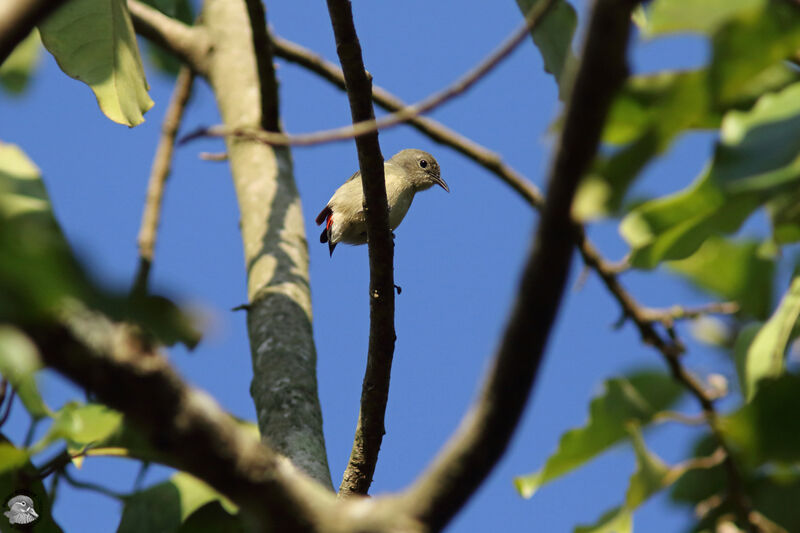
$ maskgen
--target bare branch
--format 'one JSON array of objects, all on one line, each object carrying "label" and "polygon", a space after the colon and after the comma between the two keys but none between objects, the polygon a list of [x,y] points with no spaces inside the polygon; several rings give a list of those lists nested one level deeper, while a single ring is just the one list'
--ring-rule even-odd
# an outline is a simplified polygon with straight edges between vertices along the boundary
[{"label": "bare branch", "polygon": [[266,18],[264,7],[261,0],[245,0],[251,28],[253,47],[258,74],[260,100],[261,106],[261,129],[270,132],[279,132],[279,105],[277,83],[271,49],[271,42],[267,33]]},{"label": "bare branch", "polygon": [[0,4],[0,66],[4,62],[18,44],[25,39],[37,24],[44,21],[53,11],[67,0],[27,0],[25,1],[5,1]]},{"label": "bare branch", "polygon": [[[538,188],[518,172],[503,162],[500,155],[452,130],[433,119],[417,116],[408,120],[408,124],[434,140],[459,152],[496,175],[504,182],[515,190],[533,206],[539,208],[543,205],[544,199]],[[272,34],[275,55],[293,63],[300,65],[317,74],[343,90],[345,89],[344,77],[340,68],[311,51],[297,44]],[[373,86],[372,98],[375,103],[388,111],[396,112],[409,106],[407,104],[386,90],[378,86]]]},{"label": "bare branch", "polygon": [[404,497],[412,514],[433,529],[441,529],[474,492],[503,454],[529,397],[563,293],[571,262],[572,240],[568,237],[573,226],[570,211],[573,198],[579,181],[595,156],[605,118],[614,95],[627,76],[625,52],[630,30],[630,14],[636,2],[621,0],[598,0],[593,7],[587,36],[574,85],[567,105],[564,126],[548,179],[549,190],[530,255],[524,271],[518,296],[500,346],[477,402],[463,420],[458,430],[432,464],[415,483]]},{"label": "bare branch", "polygon": [[[619,302],[625,316],[633,321],[645,343],[653,345],[667,361],[672,361],[678,365],[677,369],[668,363],[676,379],[689,389],[697,399],[698,393],[709,401],[701,400],[701,404],[711,405],[711,395],[703,392],[703,386],[682,367],[678,357],[683,348],[679,341],[672,339],[662,339],[652,324],[651,318],[619,282],[616,276],[629,268],[628,260],[612,263],[605,260],[586,236],[583,227],[579,226],[576,232],[576,244],[586,265],[596,271],[611,294]],[[544,202],[543,196],[538,188],[517,171],[503,162],[498,154],[448,128],[435,120],[424,117],[415,117],[407,123],[434,140],[454,149],[491,172],[516,191],[534,208],[541,209]],[[297,44],[272,35],[276,55],[310,70],[344,90],[344,79],[339,69],[313,52]],[[743,494],[738,470],[732,458],[726,455],[725,466],[733,480],[731,489],[735,500],[741,503],[740,507],[746,511],[750,507]],[[389,111],[397,111],[407,105],[386,90],[376,86],[373,90],[373,101]],[[714,431],[718,440],[722,437],[719,431]]]},{"label": "bare branch", "polygon": [[78,384],[93,392],[106,404],[125,413],[142,432],[147,441],[163,454],[171,466],[190,472],[228,496],[262,524],[273,524],[275,531],[311,531],[310,520],[320,508],[329,508],[336,503],[334,496],[295,469],[289,461],[277,455],[242,428],[207,394],[186,385],[161,354],[154,351],[134,335],[132,328],[114,324],[89,311],[71,315],[68,326],[53,325],[48,327],[29,328],[27,332],[37,345],[45,363]]},{"label": "bare branch", "polygon": [[166,112],[162,126],[161,135],[151,169],[146,198],[138,239],[139,255],[139,261],[134,283],[133,292],[146,293],[149,275],[154,255],[154,251],[161,211],[165,183],[171,171],[172,159],[176,137],[187,104],[191,95],[194,73],[185,65],[179,72],[169,106]]},{"label": "bare branch", "polygon": [[348,140],[358,136],[399,125],[434,109],[466,91],[490,72],[515,50],[524,41],[530,30],[538,24],[553,0],[546,0],[535,5],[525,22],[517,29],[493,52],[452,84],[414,104],[403,106],[392,114],[375,119],[363,120],[348,126],[304,134],[286,134],[263,131],[232,130],[218,126],[202,128],[183,138],[181,143],[201,137],[235,136],[259,141],[269,145],[294,146],[307,146],[337,141]]},{"label": "bare branch", "polygon": [[[236,139],[226,139],[228,160],[239,207],[241,232],[247,275],[247,323],[254,377],[250,389],[263,439],[274,449],[290,458],[297,467],[333,491],[325,446],[316,375],[316,354],[311,321],[312,314],[308,264],[308,248],[300,199],[294,177],[290,150]],[[276,80],[260,80],[264,73],[255,59],[271,62],[268,47],[258,45],[251,26],[265,25],[262,14],[251,18],[244,1],[204,0],[202,15],[204,33],[213,45],[213,54],[208,55],[206,77],[214,93],[223,123],[231,127],[259,127],[263,122],[262,107],[277,110]]]},{"label": "bare branch", "polygon": [[[393,244],[389,224],[383,160],[376,131],[355,138],[364,193],[370,275],[369,295],[370,307],[370,326],[367,363],[362,390],[360,411],[352,451],[339,491],[339,495],[366,494],[372,481],[378,454],[384,433],[384,418],[388,395],[391,368],[396,336],[394,326]],[[365,69],[360,46],[354,25],[350,0],[328,0],[327,4],[335,36],[338,54],[346,82],[353,123],[374,119],[371,79]]]},{"label": "bare branch", "polygon": [[[0,418],[0,428],[4,425],[8,419],[12,409],[15,397],[15,392],[14,388],[10,388],[10,392],[6,398],[6,392],[8,384],[7,380],[3,379],[2,382],[2,399],[6,401],[4,409]],[[2,401],[0,401],[0,405],[2,405]]]},{"label": "bare branch", "polygon": [[677,305],[664,309],[657,309],[649,308],[643,309],[643,316],[652,322],[659,322],[663,324],[667,327],[672,327],[675,321],[682,320],[688,320],[711,314],[731,315],[737,313],[740,309],[738,302],[713,302],[697,307],[686,307]]},{"label": "bare branch", "polygon": [[136,0],[128,0],[128,7],[136,32],[169,51],[188,66],[196,73],[205,75],[209,43],[202,28],[197,26],[189,26],[160,12],[156,9]]}]

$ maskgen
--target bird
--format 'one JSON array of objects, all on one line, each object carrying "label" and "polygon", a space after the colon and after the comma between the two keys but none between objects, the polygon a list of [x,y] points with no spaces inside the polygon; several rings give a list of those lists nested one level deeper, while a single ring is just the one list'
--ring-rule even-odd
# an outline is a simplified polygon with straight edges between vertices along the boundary
[{"label": "bird", "polygon": [[[403,149],[384,163],[386,190],[389,209],[389,224],[392,232],[400,225],[409,208],[416,193],[438,185],[449,193],[449,188],[446,182],[442,179],[439,165],[432,155],[424,151],[416,149]],[[317,225],[325,224],[320,237],[320,243],[328,243],[330,257],[339,242],[354,245],[361,245],[367,243],[367,234],[364,207],[364,198],[360,171],[357,171],[341,186],[335,192],[325,207],[315,219]]]},{"label": "bird", "polygon": [[9,520],[10,524],[28,524],[37,519],[39,515],[36,512],[33,507],[33,501],[29,496],[23,495],[18,495],[11,498],[8,502],[9,511],[4,512],[4,514]]}]

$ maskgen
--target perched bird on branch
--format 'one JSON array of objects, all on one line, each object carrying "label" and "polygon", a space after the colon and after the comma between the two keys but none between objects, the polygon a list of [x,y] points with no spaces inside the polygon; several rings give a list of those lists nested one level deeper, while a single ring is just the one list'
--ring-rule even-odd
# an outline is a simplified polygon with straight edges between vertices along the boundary
[{"label": "perched bird on branch", "polygon": [[[439,165],[431,154],[418,149],[404,149],[384,163],[386,190],[389,209],[389,224],[392,231],[399,226],[408,210],[416,193],[437,185],[449,192],[448,184],[441,178]],[[328,243],[330,256],[339,242],[355,245],[366,244],[367,234],[364,210],[364,198],[360,171],[356,172],[335,192],[325,207],[316,218],[317,226],[325,222],[325,226],[320,236],[320,243]]]}]

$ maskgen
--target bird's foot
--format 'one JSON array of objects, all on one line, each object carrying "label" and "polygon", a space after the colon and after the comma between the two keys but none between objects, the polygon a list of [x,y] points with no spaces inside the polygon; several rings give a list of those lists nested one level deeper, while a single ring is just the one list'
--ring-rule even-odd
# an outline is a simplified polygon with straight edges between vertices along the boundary
[{"label": "bird's foot", "polygon": [[398,285],[394,284],[394,287],[398,295],[400,295],[402,292],[402,288]]}]

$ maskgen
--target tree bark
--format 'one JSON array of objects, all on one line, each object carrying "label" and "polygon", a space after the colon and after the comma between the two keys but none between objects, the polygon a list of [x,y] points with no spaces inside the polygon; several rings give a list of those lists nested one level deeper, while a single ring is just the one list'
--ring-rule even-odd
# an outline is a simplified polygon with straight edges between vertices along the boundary
[{"label": "tree bark", "polygon": [[[240,220],[248,280],[248,325],[254,373],[251,389],[262,437],[276,450],[290,458],[299,468],[328,487],[332,487],[322,431],[322,417],[317,390],[315,346],[312,335],[312,317],[308,269],[308,252],[300,200],[293,176],[291,155],[288,148],[271,147],[244,139],[227,138],[227,150],[240,210]],[[208,0],[204,4],[203,19],[212,48],[208,63],[207,76],[215,94],[223,122],[230,127],[258,127],[261,123],[261,101],[271,100],[277,109],[277,84],[273,78],[260,83],[248,11],[244,1]],[[266,24],[263,20],[252,24]]]}]

